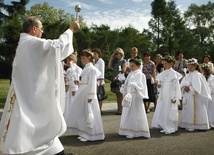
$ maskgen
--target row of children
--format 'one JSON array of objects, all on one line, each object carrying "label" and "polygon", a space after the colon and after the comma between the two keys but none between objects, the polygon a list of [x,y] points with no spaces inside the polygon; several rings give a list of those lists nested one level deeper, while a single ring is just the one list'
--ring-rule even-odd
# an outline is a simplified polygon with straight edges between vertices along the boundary
[{"label": "row of children", "polygon": [[[178,129],[178,104],[181,99],[183,100],[183,108],[181,122],[181,127],[191,131],[198,129],[201,130],[208,130],[210,127],[214,127],[214,116],[212,112],[214,109],[214,104],[212,104],[211,95],[213,95],[214,83],[214,76],[208,73],[209,68],[205,65],[202,66],[205,77],[199,71],[199,66],[195,58],[188,60],[188,69],[189,73],[184,76],[172,69],[172,63],[174,59],[168,55],[163,58],[163,63],[165,70],[156,77],[159,94],[156,110],[153,117],[152,123],[152,127],[156,128],[160,128],[163,133],[168,134],[175,133]],[[97,81],[97,77],[100,73],[98,69],[92,64],[93,54],[90,50],[84,50],[81,54],[81,61],[85,66],[82,71],[74,74],[73,79],[68,82],[72,82],[75,89],[76,94],[68,91],[67,98],[70,98],[72,93],[72,99],[69,99],[69,108],[67,107],[64,114],[67,125],[67,131],[75,134],[79,136],[78,139],[83,142],[88,141],[103,140],[105,136],[104,134],[101,116],[98,102],[96,94]],[[142,137],[150,138],[150,133],[147,118],[144,107],[143,100],[148,98],[148,92],[146,82],[146,78],[141,69],[141,60],[139,59],[133,58],[129,60],[131,72],[129,74],[120,90],[124,97],[122,103],[123,107],[119,131],[119,135],[127,136],[127,138]],[[178,82],[183,77],[181,84]],[[75,70],[73,68],[67,71]],[[72,63],[72,66],[77,66]],[[81,79],[78,81],[75,79]]]}]

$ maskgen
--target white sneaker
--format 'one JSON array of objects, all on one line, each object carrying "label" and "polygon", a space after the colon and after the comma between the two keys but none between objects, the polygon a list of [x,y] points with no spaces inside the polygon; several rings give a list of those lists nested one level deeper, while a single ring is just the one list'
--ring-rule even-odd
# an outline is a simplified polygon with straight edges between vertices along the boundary
[{"label": "white sneaker", "polygon": [[186,129],[186,130],[191,132],[195,130],[193,129]]},{"label": "white sneaker", "polygon": [[167,132],[166,130],[165,134],[167,135],[172,134],[171,132]]},{"label": "white sneaker", "polygon": [[79,139],[81,142],[87,142],[88,140],[82,137],[83,138]]},{"label": "white sneaker", "polygon": [[83,138],[83,137],[80,136],[76,138],[79,140]]},{"label": "white sneaker", "polygon": [[127,135],[126,138],[131,139],[135,137],[131,135]]},{"label": "white sneaker", "polygon": [[160,130],[160,133],[165,133],[167,131],[164,130]]}]

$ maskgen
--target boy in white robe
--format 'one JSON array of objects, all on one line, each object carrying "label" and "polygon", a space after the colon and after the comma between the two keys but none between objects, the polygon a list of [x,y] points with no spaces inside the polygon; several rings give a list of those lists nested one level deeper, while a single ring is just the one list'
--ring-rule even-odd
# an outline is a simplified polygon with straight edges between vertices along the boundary
[{"label": "boy in white robe", "polygon": [[205,104],[205,100],[207,99],[211,99],[210,92],[210,90],[207,83],[205,77],[198,71],[200,71],[199,66],[196,59],[193,58],[188,60],[188,68],[189,72],[183,79],[181,83],[181,88],[183,95],[183,102],[182,100],[183,106],[181,122],[181,128],[184,128],[189,131],[194,131],[195,129],[202,130],[208,130],[209,128],[209,124],[207,112]]},{"label": "boy in white robe", "polygon": [[145,110],[144,106],[143,99],[148,98],[148,93],[146,83],[146,78],[145,76],[140,69],[141,63],[141,59],[131,58],[129,61],[131,70],[125,82],[123,87],[121,87],[121,92],[125,95],[122,102],[123,107],[120,125],[119,134],[119,135],[123,135],[127,138],[142,137],[150,138],[150,134],[149,127]]},{"label": "boy in white robe", "polygon": [[158,84],[157,85],[159,92],[160,93],[157,101],[157,105],[152,121],[152,127],[159,128],[161,129],[160,133],[170,134],[176,132],[178,128],[178,105],[179,101],[181,98],[181,93],[180,88],[179,81],[182,77],[182,75],[174,70],[172,68],[172,64],[174,61],[173,57],[169,56],[165,56],[162,60],[165,70],[162,72],[157,76],[157,80]]},{"label": "boy in white robe", "polygon": [[210,89],[211,97],[212,99],[211,100],[209,99],[204,100],[206,101],[206,107],[208,115],[209,124],[210,128],[214,128],[214,75],[212,75],[212,70],[209,65],[208,65],[204,63],[203,65],[202,63],[201,69],[202,67],[202,72],[205,77],[207,82]]},{"label": "boy in white robe", "polygon": [[16,55],[13,64],[12,81],[1,120],[0,125],[0,137],[1,153],[5,155],[14,154],[34,155],[45,154],[45,155],[62,154],[64,149],[58,137],[64,133],[66,129],[66,125],[63,117],[63,113],[65,96],[65,91],[62,64],[61,66],[61,61],[69,55],[73,50],[72,39],[73,41],[73,32],[79,29],[79,25],[77,21],[71,23],[70,28],[66,31],[56,40],[51,40],[41,39],[43,29],[41,21],[36,17],[30,17],[23,22],[23,29],[24,33],[21,33],[18,48],[17,46]]}]

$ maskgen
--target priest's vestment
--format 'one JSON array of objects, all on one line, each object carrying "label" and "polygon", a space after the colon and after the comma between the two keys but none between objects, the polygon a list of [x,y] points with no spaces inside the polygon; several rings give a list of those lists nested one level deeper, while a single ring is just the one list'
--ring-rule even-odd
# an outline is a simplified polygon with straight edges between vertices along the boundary
[{"label": "priest's vestment", "polygon": [[[38,150],[44,151],[56,144],[61,144],[57,138],[64,133],[66,129],[66,125],[63,117],[63,113],[65,101],[65,90],[62,63],[60,62],[73,52],[73,44],[72,46],[73,33],[69,28],[57,40],[49,40],[38,38],[26,33],[21,33],[19,43],[16,51],[16,55],[13,64],[12,81],[6,102],[2,118],[0,124],[0,129],[1,151],[5,154],[22,154],[26,153],[33,154],[54,154],[59,152],[51,152],[39,153]],[[63,150],[63,147],[59,149]]]}]

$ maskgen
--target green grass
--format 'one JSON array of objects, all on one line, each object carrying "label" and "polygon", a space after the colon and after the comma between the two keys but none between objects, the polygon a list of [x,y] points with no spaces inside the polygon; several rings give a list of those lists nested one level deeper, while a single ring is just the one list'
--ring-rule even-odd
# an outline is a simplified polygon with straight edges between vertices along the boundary
[{"label": "green grass", "polygon": [[8,79],[0,79],[0,108],[3,108],[5,103],[6,99],[10,84],[10,80]]},{"label": "green grass", "polygon": [[106,93],[108,97],[105,101],[104,99],[104,102],[115,102],[116,100],[116,95],[110,91],[110,82],[107,83],[107,81],[104,86]]},{"label": "green grass", "polygon": [[[10,80],[8,79],[0,79],[0,108],[3,108],[5,103],[6,99],[10,84]],[[105,101],[104,99],[104,102],[115,102],[116,100],[116,95],[110,91],[110,82],[108,81],[106,81],[105,88],[106,93],[108,97]]]}]

